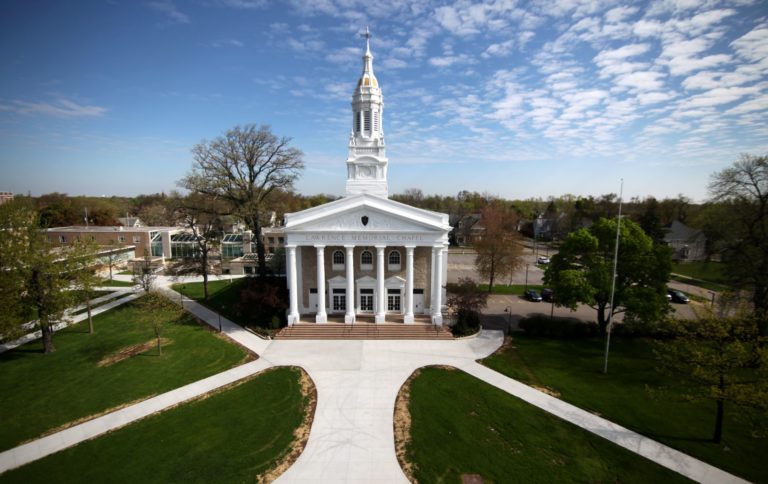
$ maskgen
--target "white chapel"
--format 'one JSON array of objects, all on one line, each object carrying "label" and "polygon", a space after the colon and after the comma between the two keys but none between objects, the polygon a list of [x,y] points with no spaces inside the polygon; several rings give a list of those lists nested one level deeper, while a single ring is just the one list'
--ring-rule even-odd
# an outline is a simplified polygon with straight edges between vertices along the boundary
[{"label": "white chapel", "polygon": [[423,321],[442,326],[442,306],[445,301],[445,283],[447,279],[448,215],[416,208],[388,199],[388,162],[385,149],[383,116],[384,106],[382,91],[373,69],[373,56],[370,50],[370,35],[366,29],[362,73],[352,96],[352,127],[348,146],[346,195],[339,200],[298,212],[286,214],[284,228],[290,301],[288,325],[303,322],[325,323],[336,320],[349,324],[370,319],[377,323],[411,323]]}]

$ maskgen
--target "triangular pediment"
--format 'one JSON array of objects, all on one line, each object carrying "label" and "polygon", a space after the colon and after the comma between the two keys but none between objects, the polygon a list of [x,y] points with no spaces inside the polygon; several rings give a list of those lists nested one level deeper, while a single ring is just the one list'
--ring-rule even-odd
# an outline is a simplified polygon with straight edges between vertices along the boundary
[{"label": "triangular pediment", "polygon": [[327,231],[358,232],[426,232],[439,233],[450,229],[445,215],[412,207],[384,198],[367,195],[352,196],[303,211],[286,215],[286,232],[299,231]]}]

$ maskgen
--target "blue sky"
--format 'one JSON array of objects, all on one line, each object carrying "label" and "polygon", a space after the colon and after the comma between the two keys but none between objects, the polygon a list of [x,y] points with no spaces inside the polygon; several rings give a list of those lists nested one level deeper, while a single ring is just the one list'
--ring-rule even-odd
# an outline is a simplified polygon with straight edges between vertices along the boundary
[{"label": "blue sky", "polygon": [[171,190],[191,166],[190,147],[241,123],[268,124],[305,153],[306,170],[296,186],[301,193],[343,194],[352,90],[360,72],[363,42],[358,34],[369,24],[375,71],[385,98],[384,127],[388,149],[390,193],[418,186],[426,193],[454,194],[464,189],[517,198],[616,193],[623,177],[626,197],[685,195],[703,201],[710,174],[732,163],[740,153],[768,154],[768,5],[765,1],[667,0],[640,2],[561,0],[470,2],[319,0],[312,1],[222,0],[84,1],[6,1],[0,19],[0,190],[37,194],[54,191],[94,195],[131,195]]}]

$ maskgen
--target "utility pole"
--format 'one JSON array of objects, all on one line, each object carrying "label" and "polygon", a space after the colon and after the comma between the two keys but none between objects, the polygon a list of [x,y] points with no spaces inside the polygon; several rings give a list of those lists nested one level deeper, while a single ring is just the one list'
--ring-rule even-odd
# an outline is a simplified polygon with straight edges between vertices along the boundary
[{"label": "utility pole", "polygon": [[610,311],[606,328],[606,343],[604,363],[603,373],[607,375],[608,369],[608,361],[611,331],[613,322],[612,318],[614,311],[614,304],[615,288],[617,272],[617,265],[619,246],[619,242],[621,219],[622,202],[623,192],[623,177],[621,183],[617,221],[617,226],[614,255],[612,281],[610,304]]}]

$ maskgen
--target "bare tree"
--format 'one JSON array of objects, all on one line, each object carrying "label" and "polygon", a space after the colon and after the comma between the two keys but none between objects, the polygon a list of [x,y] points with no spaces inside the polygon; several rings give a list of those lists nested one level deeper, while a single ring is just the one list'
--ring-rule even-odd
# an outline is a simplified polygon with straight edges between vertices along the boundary
[{"label": "bare tree", "polygon": [[496,278],[501,278],[511,275],[522,263],[522,246],[519,241],[519,237],[515,229],[517,218],[516,214],[497,201],[488,205],[482,212],[481,222],[484,226],[484,232],[482,238],[474,244],[477,254],[475,263],[479,274],[489,280],[488,293],[492,292],[493,285]]},{"label": "bare tree", "polygon": [[759,318],[761,335],[765,336],[768,331],[768,155],[758,156],[744,154],[732,166],[713,174],[709,187],[713,201],[722,203],[727,212],[729,230],[726,235],[728,274],[736,285],[751,291],[753,304]]},{"label": "bare tree", "polygon": [[134,265],[133,282],[141,286],[146,293],[150,292],[153,288],[157,276],[152,265],[152,260],[150,255],[146,255],[141,263]]},{"label": "bare tree", "polygon": [[192,171],[179,182],[180,186],[193,192],[217,198],[229,204],[231,213],[242,219],[252,231],[257,241],[257,251],[259,274],[263,276],[266,272],[265,250],[261,236],[261,229],[271,193],[280,189],[289,190],[303,168],[302,152],[290,146],[291,139],[286,137],[279,138],[272,133],[270,127],[250,124],[245,126],[236,126],[214,140],[201,142],[192,149],[194,160]]},{"label": "bare tree", "polygon": [[194,240],[194,253],[189,256],[180,259],[173,265],[173,272],[178,276],[190,275],[190,274],[203,276],[204,299],[208,301],[209,293],[208,284],[211,271],[211,256],[213,251],[220,246],[221,237],[223,233],[223,224],[220,216],[221,206],[216,199],[206,195],[197,193],[193,193],[183,199],[179,199],[177,211],[184,225]]}]

